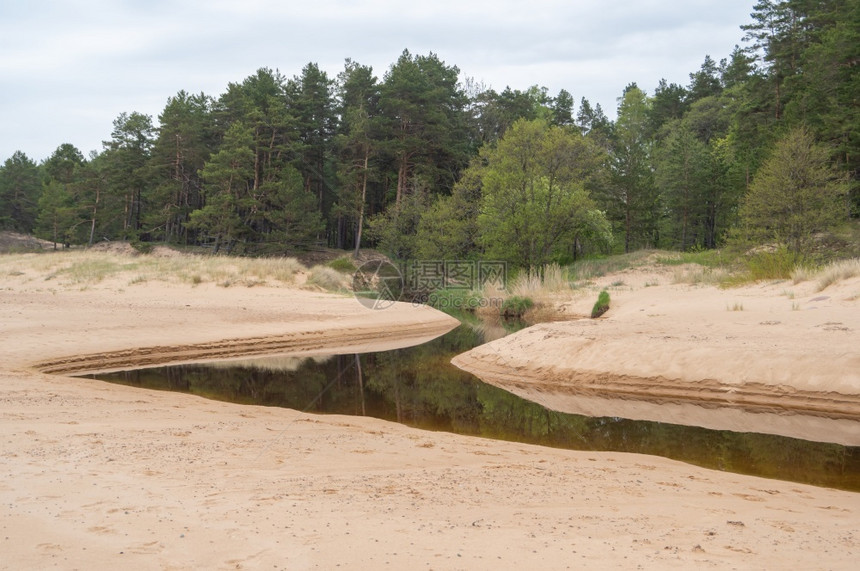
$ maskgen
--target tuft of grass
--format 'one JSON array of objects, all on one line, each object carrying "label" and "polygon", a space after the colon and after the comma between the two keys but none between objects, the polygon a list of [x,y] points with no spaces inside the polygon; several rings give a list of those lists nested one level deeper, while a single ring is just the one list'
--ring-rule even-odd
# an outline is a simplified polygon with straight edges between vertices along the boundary
[{"label": "tuft of grass", "polygon": [[551,294],[571,290],[570,271],[566,268],[562,268],[559,264],[553,263],[539,268],[533,268],[529,271],[520,273],[513,281],[509,288],[512,295],[516,296],[538,298]]},{"label": "tuft of grass", "polygon": [[327,266],[337,271],[344,273],[354,273],[357,269],[357,267],[349,256],[343,256],[330,261],[327,264]]},{"label": "tuft of grass", "polygon": [[133,285],[141,283],[146,283],[148,280],[147,276],[143,275],[139,275],[129,280],[129,285]]},{"label": "tuft of grass", "polygon": [[708,268],[718,268],[723,266],[727,263],[721,250],[708,250],[702,249],[685,252],[672,252],[657,256],[654,262],[661,265],[677,265],[694,264]]},{"label": "tuft of grass", "polygon": [[792,281],[795,285],[808,280],[811,279],[811,274],[813,273],[810,267],[803,265],[797,265],[790,273],[790,277]]},{"label": "tuft of grass", "polygon": [[529,297],[517,296],[513,296],[505,299],[500,308],[500,312],[504,317],[511,318],[521,318],[525,312],[532,308],[535,305],[533,300]]},{"label": "tuft of grass", "polygon": [[744,307],[742,303],[735,302],[732,306],[727,306],[727,311],[744,311]]},{"label": "tuft of grass", "polygon": [[819,272],[818,277],[817,291],[821,291],[834,284],[860,275],[860,258],[855,258],[831,263]]},{"label": "tuft of grass", "polygon": [[342,273],[327,266],[318,265],[311,268],[307,281],[308,284],[317,286],[327,291],[343,291],[348,289],[348,282],[347,277]]},{"label": "tuft of grass", "polygon": [[595,318],[599,317],[608,311],[610,304],[610,298],[609,294],[606,290],[600,291],[600,293],[591,313],[591,317]]}]

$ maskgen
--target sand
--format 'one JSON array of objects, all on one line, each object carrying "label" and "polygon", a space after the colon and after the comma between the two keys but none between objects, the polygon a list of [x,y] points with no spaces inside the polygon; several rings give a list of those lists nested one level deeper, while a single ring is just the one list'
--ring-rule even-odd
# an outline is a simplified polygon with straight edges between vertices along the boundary
[{"label": "sand", "polygon": [[[860,494],[713,471],[643,454],[577,452],[424,431],[369,418],[318,416],[290,410],[217,402],[182,394],[143,390],[68,376],[71,372],[113,369],[128,365],[240,356],[250,353],[318,351],[325,346],[369,350],[404,345],[450,329],[454,322],[430,309],[402,305],[383,311],[367,310],[350,297],[262,285],[222,288],[211,284],[103,283],[83,287],[51,283],[50,286],[28,274],[0,276],[0,569],[289,569],[343,568],[504,569],[647,568],[853,568],[860,553]],[[594,356],[588,366],[614,376],[636,364],[637,351],[653,354],[668,336],[677,338],[660,353],[665,369],[644,359],[630,376],[690,380],[675,373],[667,357],[689,348],[692,361],[708,360],[703,346],[721,348],[727,333],[719,328],[734,323],[759,343],[749,347],[755,356],[768,357],[771,341],[790,370],[795,364],[818,374],[812,382],[775,372],[771,385],[798,383],[797,391],[837,393],[848,398],[856,381],[856,301],[844,301],[860,288],[856,281],[816,294],[801,289],[812,286],[761,286],[727,291],[667,284],[645,287],[626,276],[627,285],[612,291],[614,308],[588,332],[598,340],[625,333],[636,349],[625,346],[621,356]],[[515,359],[517,347],[543,347],[532,338],[539,330],[547,343],[563,335],[575,348],[581,335],[575,324],[551,324],[502,340]],[[707,379],[740,386],[769,380],[752,375],[754,367],[737,367],[732,359],[712,358]],[[560,354],[532,351],[529,378],[540,378],[534,371],[553,364],[570,365]],[[779,287],[797,290],[793,302],[774,292]],[[827,350],[816,362],[807,362],[808,349]],[[772,341],[774,331],[797,331],[782,341]],[[725,303],[743,301],[744,311],[726,311]],[[574,315],[584,299],[569,300],[569,313]],[[751,370],[739,381],[724,371]],[[662,300],[673,299],[678,309],[671,314]],[[712,342],[697,343],[693,335],[708,336]],[[730,344],[729,356],[746,348]],[[638,347],[653,335],[651,346]]]},{"label": "sand", "polygon": [[[609,288],[613,301],[612,310],[600,319],[581,319],[541,324],[484,345],[453,359],[455,364],[487,381],[559,412],[678,423],[722,430],[752,431],[860,447],[860,278],[851,278],[820,291],[816,280],[796,284],[786,281],[730,289],[674,284],[667,270],[661,273],[638,271],[602,278],[593,289]],[[593,292],[562,303],[571,315],[586,313],[597,296]]]}]

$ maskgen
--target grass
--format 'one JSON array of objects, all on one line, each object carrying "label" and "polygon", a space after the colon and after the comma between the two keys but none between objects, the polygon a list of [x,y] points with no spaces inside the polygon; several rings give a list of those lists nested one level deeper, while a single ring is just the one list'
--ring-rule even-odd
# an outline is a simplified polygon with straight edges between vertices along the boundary
[{"label": "grass", "polygon": [[740,311],[744,311],[744,307],[742,303],[735,302],[732,306],[727,306],[727,311],[734,311],[732,312]]},{"label": "grass", "polygon": [[632,253],[616,255],[604,258],[587,259],[578,261],[571,265],[569,270],[571,279],[578,280],[588,280],[592,278],[605,276],[605,275],[639,267],[646,265],[654,261],[655,255],[655,251],[651,250],[641,250]]},{"label": "grass", "polygon": [[694,264],[709,268],[716,268],[723,267],[727,261],[724,254],[719,250],[697,250],[688,252],[668,252],[657,255],[655,261],[659,265],[677,265]]},{"label": "grass", "polygon": [[91,250],[72,250],[32,254],[6,254],[0,257],[0,275],[6,267],[13,268],[23,275],[35,274],[47,281],[77,285],[93,285],[107,280],[118,279],[129,285],[138,285],[153,282],[187,283],[193,285],[209,282],[227,287],[235,285],[252,286],[267,283],[293,284],[298,273],[306,269],[294,258],[244,258],[182,254],[163,256],[147,254],[139,255]]},{"label": "grass", "polygon": [[350,256],[342,256],[333,260],[332,260],[326,264],[330,268],[343,273],[354,273],[357,269],[357,268]]},{"label": "grass", "polygon": [[820,271],[817,275],[818,282],[817,287],[817,291],[821,291],[834,284],[854,277],[860,276],[860,258],[855,258],[831,263]]},{"label": "grass", "polygon": [[500,309],[500,313],[507,318],[521,318],[530,309],[535,305],[534,301],[529,297],[517,296],[512,296],[503,302]]},{"label": "grass", "polygon": [[599,317],[608,311],[610,306],[610,298],[609,293],[605,290],[601,291],[595,304],[592,309],[591,316],[593,318]]},{"label": "grass", "polygon": [[350,283],[349,276],[326,265],[318,265],[311,268],[307,281],[308,284],[317,286],[327,291],[341,292],[349,289]]},{"label": "grass", "polygon": [[561,292],[568,291],[572,288],[571,275],[569,268],[562,267],[558,264],[554,263],[522,272],[514,278],[508,289],[513,296],[540,298]]}]

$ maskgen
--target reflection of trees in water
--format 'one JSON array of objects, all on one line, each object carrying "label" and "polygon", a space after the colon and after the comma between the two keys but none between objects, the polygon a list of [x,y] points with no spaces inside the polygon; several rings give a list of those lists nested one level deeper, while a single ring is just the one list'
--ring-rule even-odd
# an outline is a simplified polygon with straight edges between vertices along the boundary
[{"label": "reflection of trees in water", "polygon": [[247,362],[232,368],[192,365],[130,371],[106,375],[99,378],[143,387],[181,391],[239,403],[286,407],[311,412],[372,416],[423,428],[572,449],[632,452],[662,456],[717,469],[849,489],[860,490],[860,449],[768,435],[709,430],[701,428],[614,418],[593,418],[555,412],[482,382],[450,364],[451,357],[482,343],[480,328],[463,326],[440,338],[417,347],[377,353],[336,356],[328,359],[306,358],[284,370],[251,367]]}]

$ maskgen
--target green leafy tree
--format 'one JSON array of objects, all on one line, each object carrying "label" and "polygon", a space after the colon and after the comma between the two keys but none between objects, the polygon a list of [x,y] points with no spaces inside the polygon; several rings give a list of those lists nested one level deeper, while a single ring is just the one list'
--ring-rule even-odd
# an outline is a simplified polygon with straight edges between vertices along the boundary
[{"label": "green leafy tree", "polygon": [[608,188],[607,205],[613,220],[620,224],[624,237],[624,251],[628,252],[636,246],[653,246],[658,242],[659,202],[653,181],[652,152],[653,141],[649,136],[649,101],[644,92],[633,83],[626,90],[620,101],[617,120],[613,129],[611,159],[612,179]]},{"label": "green leafy tree", "polygon": [[66,243],[85,243],[92,245],[96,231],[104,234],[103,229],[115,222],[104,215],[102,208],[102,199],[107,188],[104,173],[102,169],[103,160],[96,155],[91,161],[86,161],[78,149],[70,144],[62,144],[44,163],[46,198],[44,204],[40,203],[40,210],[44,205],[49,211],[40,212],[40,229],[45,236],[50,236],[56,245],[57,240]]},{"label": "green leafy tree", "polygon": [[478,220],[482,244],[489,256],[507,260],[523,268],[542,265],[572,249],[577,237],[593,227],[606,238],[608,228],[600,215],[595,216],[596,208],[586,189],[587,180],[595,175],[601,164],[601,151],[586,138],[572,130],[549,126],[542,120],[527,121],[521,120],[514,124],[497,146],[482,148],[482,159],[485,165],[478,166],[482,188],[481,210]]},{"label": "green leafy tree", "polygon": [[478,218],[480,211],[482,189],[480,160],[476,158],[456,184],[450,196],[438,196],[420,217],[417,231],[416,252],[417,257],[427,260],[446,259],[469,259],[474,257],[481,251]]},{"label": "green leafy tree", "polygon": [[[512,125],[519,119],[533,120],[546,115],[550,101],[545,89],[533,86],[527,90],[523,91],[507,87],[500,94],[491,89],[484,89],[475,95],[475,121],[479,135],[478,140],[480,144],[494,143],[499,140]],[[566,122],[565,112],[573,110],[567,110],[565,106],[573,104],[566,99],[570,94],[562,90],[559,94],[558,118]]]},{"label": "green leafy tree", "polygon": [[432,53],[426,56],[413,56],[405,50],[385,75],[381,88],[380,109],[385,122],[385,138],[396,172],[395,202],[399,203],[405,194],[414,189],[426,186],[435,191],[449,192],[459,174],[468,162],[469,139],[466,135],[467,117],[465,112],[466,98],[458,83],[459,68],[448,66]]},{"label": "green leafy tree", "polygon": [[418,244],[418,230],[422,215],[426,212],[430,200],[428,191],[420,187],[405,195],[399,203],[394,203],[384,211],[368,219],[368,235],[377,242],[378,248],[395,260],[408,260],[417,258]]},{"label": "green leafy tree", "polygon": [[709,183],[708,147],[684,124],[677,120],[656,152],[656,181],[663,194],[663,202],[669,213],[667,229],[662,234],[673,247],[685,250],[696,244],[702,245],[702,225],[704,221],[706,204],[704,198],[705,190]]},{"label": "green leafy tree", "polygon": [[215,145],[215,124],[212,112],[213,102],[211,98],[203,94],[192,95],[181,91],[169,99],[159,118],[158,134],[153,146],[150,164],[150,175],[155,182],[147,196],[147,201],[153,206],[144,216],[147,231],[151,238],[172,242],[189,242],[187,223],[191,211],[202,207],[202,182],[200,174]]},{"label": "green leafy tree", "polygon": [[55,251],[59,243],[66,244],[72,242],[74,229],[82,222],[79,215],[79,210],[76,206],[74,197],[66,185],[53,179],[46,184],[38,202],[39,213],[36,223],[36,232],[38,236],[52,241]]},{"label": "green leafy tree", "polygon": [[264,242],[276,242],[291,248],[306,248],[312,245],[325,226],[320,212],[316,209],[317,197],[306,185],[306,180],[297,169],[288,166],[280,170],[277,177],[266,181],[261,185],[259,194],[255,198],[255,206],[249,214],[249,219],[252,224],[261,234],[258,239]]},{"label": "green leafy tree", "polygon": [[104,143],[105,149],[101,157],[101,163],[108,181],[108,195],[105,204],[108,217],[119,222],[109,233],[113,236],[118,235],[126,239],[139,239],[144,207],[143,199],[152,183],[149,173],[149,160],[154,139],[154,127],[150,116],[136,112],[128,113],[122,112],[115,121],[111,140]]},{"label": "green leafy tree", "polygon": [[687,90],[683,87],[674,83],[669,84],[665,79],[661,79],[652,98],[648,114],[652,136],[661,137],[660,132],[664,125],[668,124],[675,120],[681,119],[689,107]]},{"label": "green leafy tree", "polygon": [[691,82],[687,89],[687,98],[690,103],[694,102],[706,97],[711,97],[719,95],[722,90],[720,69],[714,60],[707,54],[703,63],[697,72],[689,74]]},{"label": "green leafy tree", "polygon": [[801,55],[802,72],[796,80],[796,96],[786,103],[785,114],[787,120],[793,124],[802,122],[808,126],[819,140],[826,142],[833,152],[833,157],[853,179],[851,194],[852,216],[860,216],[860,109],[856,96],[860,91],[860,68],[857,64],[860,59],[860,3],[854,2],[823,2],[808,17],[815,24],[810,31],[814,39]]},{"label": "green leafy tree", "polygon": [[574,124],[573,110],[575,103],[573,97],[568,91],[561,89],[556,97],[552,101],[551,112],[552,110],[551,124],[559,126],[566,126]]},{"label": "green leafy tree", "polygon": [[238,122],[233,124],[227,132],[220,150],[212,156],[203,169],[204,192],[205,206],[192,212],[190,216],[189,226],[202,232],[214,239],[214,252],[218,252],[225,242],[230,252],[238,239],[245,237],[247,229],[243,220],[243,214],[253,207],[250,190],[255,177],[255,154],[252,148],[254,140],[251,129]]},{"label": "green leafy tree", "polygon": [[38,202],[41,191],[41,178],[39,167],[21,151],[16,151],[0,168],[0,228],[8,229],[28,233],[33,231],[38,213]]},{"label": "green leafy tree", "polygon": [[791,251],[800,255],[808,254],[815,233],[829,230],[846,216],[844,195],[847,188],[845,175],[841,173],[831,164],[828,149],[816,143],[808,129],[801,127],[791,131],[779,141],[770,156],[756,174],[749,191],[741,203],[740,215],[742,236],[760,243],[774,241],[787,247]]},{"label": "green leafy tree", "polygon": [[334,175],[332,171],[332,140],[335,134],[336,121],[335,112],[335,102],[333,94],[334,82],[314,63],[309,63],[303,68],[301,76],[293,79],[288,87],[290,94],[290,109],[295,118],[298,135],[298,143],[295,147],[299,157],[297,165],[304,178],[306,188],[317,197],[317,205],[322,215],[326,218],[334,201],[332,188]]},{"label": "green leafy tree", "polygon": [[340,184],[335,211],[338,218],[338,247],[345,247],[348,223],[354,240],[354,255],[357,256],[361,245],[369,198],[368,193],[373,191],[374,184],[379,178],[379,156],[382,143],[378,140],[379,124],[379,86],[371,68],[347,59],[344,70],[338,77],[338,90],[341,104],[340,113],[341,117],[340,130],[335,140],[338,157],[338,175]]}]

